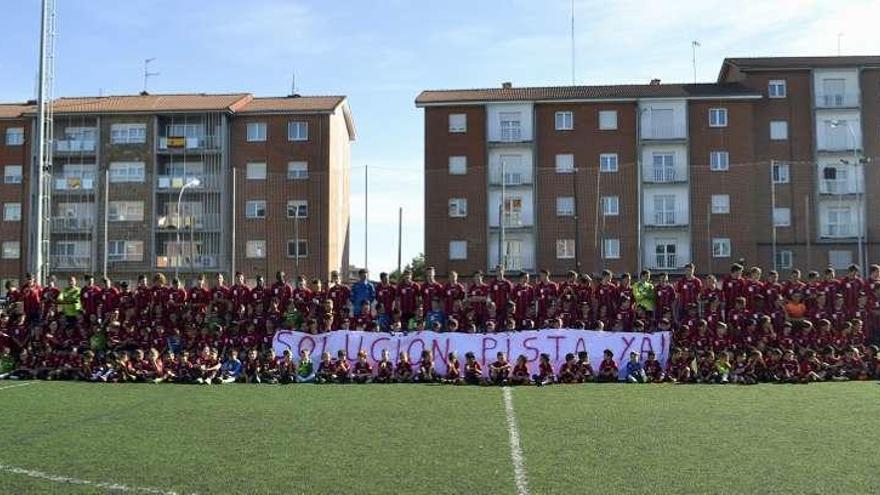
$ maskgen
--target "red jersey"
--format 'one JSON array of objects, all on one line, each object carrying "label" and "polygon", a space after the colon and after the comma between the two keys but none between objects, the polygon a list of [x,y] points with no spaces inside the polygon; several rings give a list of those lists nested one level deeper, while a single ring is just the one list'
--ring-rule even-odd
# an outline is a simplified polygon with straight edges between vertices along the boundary
[{"label": "red jersey", "polygon": [[678,299],[682,307],[686,307],[691,304],[696,304],[699,297],[703,289],[703,283],[698,277],[684,277],[676,281],[675,290],[678,295]]},{"label": "red jersey", "polygon": [[34,283],[19,290],[20,299],[23,304],[25,313],[29,315],[40,313],[41,303],[41,295],[42,289],[39,284]]},{"label": "red jersey", "polygon": [[489,290],[490,296],[496,307],[496,311],[500,314],[505,308],[507,301],[508,301],[513,290],[513,285],[509,280],[503,279],[495,279],[489,286]]},{"label": "red jersey", "polygon": [[465,289],[462,283],[454,283],[456,284],[447,283],[444,287],[443,291],[444,299],[444,310],[447,316],[453,314],[453,309],[455,305],[455,301],[463,300],[465,295]]},{"label": "red jersey", "polygon": [[437,282],[424,282],[420,288],[420,293],[422,300],[423,311],[426,314],[433,309],[432,303],[434,298],[443,298],[444,294],[444,289],[443,285]]},{"label": "red jersey", "polygon": [[399,299],[400,310],[403,315],[414,315],[416,308],[418,295],[420,294],[420,288],[418,284],[414,282],[403,282],[397,286],[397,291]]},{"label": "red jersey", "polygon": [[516,305],[516,310],[515,315],[517,319],[525,319],[534,301],[535,292],[534,287],[527,283],[520,283],[515,286],[513,290],[513,298],[512,298]]},{"label": "red jersey", "polygon": [[534,288],[535,298],[537,301],[537,316],[540,321],[547,317],[548,310],[559,293],[559,288],[556,283],[548,280],[549,281],[539,281]]},{"label": "red jersey", "polygon": [[328,296],[333,302],[334,311],[338,313],[350,303],[351,291],[347,285],[337,284],[328,289]]},{"label": "red jersey", "polygon": [[385,313],[390,315],[393,309],[395,300],[397,295],[397,291],[394,285],[390,283],[380,283],[376,285],[376,297],[378,302],[383,306]]},{"label": "red jersey", "polygon": [[82,306],[84,313],[88,315],[97,314],[99,306],[101,302],[101,290],[98,286],[92,285],[81,289],[80,297]]},{"label": "red jersey", "polygon": [[285,311],[292,296],[293,290],[291,286],[285,282],[276,282],[271,287],[271,293],[273,298],[278,299],[280,303],[279,306],[282,311]]},{"label": "red jersey", "polygon": [[247,285],[243,284],[234,284],[230,290],[230,293],[232,297],[232,300],[236,306],[236,311],[241,306],[249,305],[251,301],[250,297],[251,289]]},{"label": "red jersey", "polygon": [[728,275],[722,280],[721,287],[721,291],[723,299],[728,308],[732,307],[737,297],[744,296],[745,286],[745,280],[741,278],[734,278]]}]

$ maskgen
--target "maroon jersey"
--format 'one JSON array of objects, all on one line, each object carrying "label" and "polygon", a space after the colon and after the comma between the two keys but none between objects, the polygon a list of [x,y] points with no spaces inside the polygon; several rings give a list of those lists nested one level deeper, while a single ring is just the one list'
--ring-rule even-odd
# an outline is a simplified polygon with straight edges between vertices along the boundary
[{"label": "maroon jersey", "polygon": [[456,284],[447,283],[444,287],[443,291],[444,301],[444,311],[447,316],[452,314],[454,310],[453,309],[455,305],[455,301],[463,300],[465,295],[465,289],[462,283],[454,283]]},{"label": "maroon jersey", "polygon": [[435,282],[424,282],[420,288],[420,293],[422,300],[422,305],[425,315],[433,309],[432,303],[434,298],[442,298],[444,294],[444,289],[441,283]]},{"label": "maroon jersey", "polygon": [[393,309],[397,293],[396,287],[390,283],[380,283],[376,285],[376,297],[378,302],[383,306],[385,313],[390,315]]},{"label": "maroon jersey", "polygon": [[527,283],[520,283],[515,286],[513,290],[513,298],[512,298],[516,305],[516,311],[515,315],[517,319],[525,319],[533,303],[535,294],[534,287]]},{"label": "maroon jersey", "polygon": [[508,300],[510,299],[510,295],[513,290],[513,285],[509,280],[503,279],[495,279],[489,286],[489,290],[490,296],[496,307],[496,311],[500,314],[504,309]]},{"label": "maroon jersey", "polygon": [[843,294],[844,298],[844,307],[849,311],[853,311],[858,305],[858,299],[865,286],[864,280],[857,276],[852,278],[848,277],[841,279],[838,285],[838,292]]},{"label": "maroon jersey", "polygon": [[101,302],[101,290],[98,286],[93,285],[82,288],[80,295],[81,303],[84,313],[88,315],[97,314],[99,306]]},{"label": "maroon jersey", "polygon": [[548,280],[547,282],[539,281],[535,286],[534,291],[537,302],[537,316],[540,321],[547,317],[548,310],[559,293],[559,288],[556,283]]},{"label": "maroon jersey", "polygon": [[188,297],[190,304],[198,308],[203,308],[207,306],[210,302],[211,298],[211,292],[208,288],[196,286],[190,289]]},{"label": "maroon jersey", "polygon": [[675,291],[678,295],[678,299],[682,307],[686,307],[691,304],[695,304],[703,290],[703,283],[698,277],[684,277],[676,281],[675,287]]},{"label": "maroon jersey", "polygon": [[291,286],[285,282],[280,282],[276,281],[271,287],[271,296],[279,301],[279,306],[282,311],[285,311],[294,291]]},{"label": "maroon jersey", "polygon": [[351,294],[349,287],[343,284],[336,284],[328,289],[328,296],[333,302],[334,311],[338,313],[344,308],[348,306],[350,300]]},{"label": "maroon jersey", "polygon": [[665,312],[671,311],[676,297],[676,290],[674,286],[668,283],[657,285],[655,289],[655,313],[659,319]]},{"label": "maroon jersey", "polygon": [[236,306],[236,310],[241,306],[249,305],[251,301],[251,289],[247,285],[243,284],[234,284],[230,290],[232,298],[232,300]]},{"label": "maroon jersey", "polygon": [[721,291],[723,299],[728,308],[732,307],[736,298],[739,297],[744,296],[745,284],[745,280],[741,278],[735,278],[728,276],[724,278],[721,284]]},{"label": "maroon jersey", "polygon": [[42,289],[39,284],[34,283],[25,287],[24,287],[19,291],[20,299],[23,304],[25,313],[31,315],[39,313],[41,306],[41,297]]},{"label": "maroon jersey", "polygon": [[619,302],[620,290],[618,286],[613,282],[601,282],[596,289],[595,294],[599,306],[605,306],[608,311],[616,310]]},{"label": "maroon jersey", "polygon": [[265,309],[268,305],[271,298],[271,292],[268,287],[262,286],[255,286],[251,291],[249,297],[249,303],[251,307],[261,307]]},{"label": "maroon jersey", "polygon": [[[473,284],[468,288],[467,295],[469,299],[480,298],[480,299],[487,299],[489,294],[489,286],[484,283],[480,284]],[[484,318],[487,316],[486,304],[485,300],[482,300],[478,302],[475,301],[470,303],[479,317]]]},{"label": "maroon jersey", "polygon": [[404,315],[414,315],[416,308],[418,295],[420,294],[420,288],[418,284],[414,282],[404,283],[398,285],[397,290],[401,313]]},{"label": "maroon jersey", "polygon": [[102,309],[105,314],[119,309],[121,294],[117,288],[113,287],[105,288],[101,291],[100,302]]}]

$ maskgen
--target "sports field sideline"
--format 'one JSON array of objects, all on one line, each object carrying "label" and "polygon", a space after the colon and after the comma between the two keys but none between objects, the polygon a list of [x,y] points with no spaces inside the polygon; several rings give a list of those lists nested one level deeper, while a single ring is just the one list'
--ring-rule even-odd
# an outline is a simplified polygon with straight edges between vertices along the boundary
[{"label": "sports field sideline", "polygon": [[876,382],[741,386],[633,385],[584,385],[514,388],[414,385],[172,386],[0,381],[0,493],[448,493],[876,493],[880,482],[876,429],[880,407],[880,387]]}]

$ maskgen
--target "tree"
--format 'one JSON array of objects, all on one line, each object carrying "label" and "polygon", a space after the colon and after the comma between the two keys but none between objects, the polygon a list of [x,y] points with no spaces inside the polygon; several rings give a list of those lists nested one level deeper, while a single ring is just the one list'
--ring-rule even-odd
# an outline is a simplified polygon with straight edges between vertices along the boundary
[{"label": "tree", "polygon": [[[413,280],[418,281],[425,281],[425,270],[426,268],[425,257],[423,253],[419,253],[408,263],[404,266],[404,271],[409,270],[413,273]],[[390,280],[397,282],[400,278],[401,275],[398,270],[394,270],[389,276]]]}]

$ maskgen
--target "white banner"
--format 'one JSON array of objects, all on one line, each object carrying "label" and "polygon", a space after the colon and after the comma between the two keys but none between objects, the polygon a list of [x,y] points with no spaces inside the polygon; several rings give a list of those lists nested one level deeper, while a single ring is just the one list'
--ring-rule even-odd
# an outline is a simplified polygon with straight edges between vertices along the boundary
[{"label": "white banner", "polygon": [[372,364],[380,359],[383,349],[389,352],[392,362],[396,363],[401,352],[407,352],[415,370],[419,363],[422,350],[432,350],[437,373],[446,374],[445,361],[449,353],[454,351],[463,364],[466,352],[472,352],[483,367],[484,373],[488,372],[488,364],[495,361],[497,352],[505,352],[512,363],[521,355],[526,356],[532,373],[536,373],[539,355],[547,352],[557,372],[566,354],[587,351],[596,372],[606,349],[612,350],[622,375],[630,352],[638,352],[643,362],[649,351],[655,352],[657,358],[665,368],[669,354],[671,332],[641,333],[615,332],[564,329],[558,330],[541,330],[488,334],[438,333],[429,331],[406,333],[381,333],[357,331],[336,331],[315,335],[293,331],[277,331],[273,340],[273,348],[277,356],[281,356],[285,350],[290,350],[294,359],[298,361],[300,351],[305,348],[311,350],[312,358],[317,364],[322,353],[326,351],[335,359],[338,350],[346,350],[349,360],[354,361],[359,350],[364,350]]}]

